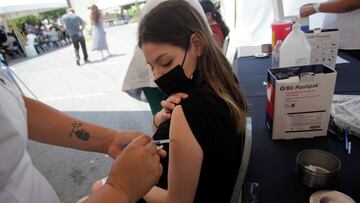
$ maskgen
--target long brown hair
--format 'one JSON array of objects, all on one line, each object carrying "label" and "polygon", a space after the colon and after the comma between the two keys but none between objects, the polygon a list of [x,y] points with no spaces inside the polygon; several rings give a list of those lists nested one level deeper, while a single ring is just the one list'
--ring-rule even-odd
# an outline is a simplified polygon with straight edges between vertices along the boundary
[{"label": "long brown hair", "polygon": [[189,43],[190,36],[194,33],[200,38],[204,45],[203,54],[198,59],[197,69],[199,74],[198,80],[196,82],[202,86],[211,89],[226,102],[232,114],[237,133],[243,133],[245,128],[247,107],[246,102],[239,85],[233,72],[230,64],[217,44],[210,33],[206,23],[197,11],[188,2],[181,0],[170,0],[160,4],[147,14],[142,20],[139,27],[139,48],[144,43],[148,42],[159,43],[166,43],[186,50]]},{"label": "long brown hair", "polygon": [[90,16],[91,22],[92,25],[96,25],[98,24],[101,17],[101,13],[97,6],[94,3],[91,7],[91,12]]}]

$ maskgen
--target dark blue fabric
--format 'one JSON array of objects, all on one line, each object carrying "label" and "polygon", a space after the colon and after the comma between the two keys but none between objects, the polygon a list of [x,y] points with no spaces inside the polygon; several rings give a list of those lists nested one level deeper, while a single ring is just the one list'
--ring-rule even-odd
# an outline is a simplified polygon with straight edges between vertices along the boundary
[{"label": "dark blue fabric", "polygon": [[257,59],[254,57],[247,57],[243,58],[239,58],[237,59],[238,71],[238,77],[240,85],[246,96],[262,96],[266,95],[266,88],[263,84],[263,82],[267,80],[267,73],[266,71],[270,68],[271,64],[271,58]]},{"label": "dark blue fabric", "polygon": [[[342,166],[340,173],[338,175],[335,188],[332,189],[342,192],[352,197],[355,201],[360,202],[360,139],[356,137],[352,137],[352,152],[349,156],[344,149],[344,143],[331,135],[325,137],[306,139],[284,140],[273,141],[265,127],[265,112],[266,90],[262,83],[266,78],[266,72],[270,64],[271,58],[261,59],[256,59],[252,57],[237,59],[239,81],[247,96],[249,104],[249,114],[252,118],[253,132],[253,139],[251,156],[247,173],[245,183],[254,182],[259,183],[258,194],[258,202],[273,203],[271,202],[282,203],[302,203],[309,202],[309,197],[315,190],[309,188],[297,181],[295,174],[295,166],[297,153],[305,149],[321,149],[334,154],[340,159]],[[338,72],[336,87],[336,94],[360,94],[360,62],[352,58],[340,53],[340,56],[347,60],[351,60],[351,64],[338,64],[336,68]]]}]

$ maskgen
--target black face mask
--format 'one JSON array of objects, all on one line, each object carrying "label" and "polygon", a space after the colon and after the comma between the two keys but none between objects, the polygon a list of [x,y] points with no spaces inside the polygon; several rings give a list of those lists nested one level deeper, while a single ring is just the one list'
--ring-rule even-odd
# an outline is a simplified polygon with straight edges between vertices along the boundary
[{"label": "black face mask", "polygon": [[194,84],[194,77],[191,79],[187,78],[187,77],[184,72],[183,67],[187,52],[187,50],[186,50],[182,65],[178,65],[167,73],[162,76],[156,80],[154,81],[163,92],[168,95],[168,96],[172,94],[181,92],[185,92],[191,88]]}]

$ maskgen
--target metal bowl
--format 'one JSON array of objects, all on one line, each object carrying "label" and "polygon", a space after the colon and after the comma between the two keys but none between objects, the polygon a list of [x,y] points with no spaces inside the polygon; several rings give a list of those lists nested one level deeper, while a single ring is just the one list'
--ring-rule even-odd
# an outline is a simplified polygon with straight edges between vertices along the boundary
[{"label": "metal bowl", "polygon": [[340,170],[341,166],[341,162],[337,157],[330,153],[322,150],[311,149],[301,151],[297,154],[296,165],[296,175],[299,181],[311,188],[318,189],[327,189],[333,187],[335,183],[337,174]]}]

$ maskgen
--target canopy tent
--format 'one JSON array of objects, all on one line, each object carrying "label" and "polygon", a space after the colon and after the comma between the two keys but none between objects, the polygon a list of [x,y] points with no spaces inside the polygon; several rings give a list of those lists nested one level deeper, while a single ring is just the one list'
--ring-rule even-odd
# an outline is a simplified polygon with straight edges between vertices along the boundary
[{"label": "canopy tent", "polygon": [[99,9],[108,9],[110,8],[122,6],[132,4],[144,2],[146,2],[146,0],[100,0],[95,4],[97,5]]},{"label": "canopy tent", "polygon": [[[325,0],[259,0],[255,1],[251,0],[220,0],[220,5],[221,12],[225,21],[230,28],[230,42],[227,54],[228,59],[231,60],[234,58],[236,48],[242,46],[254,46],[271,43],[271,38],[272,34],[271,25],[274,19],[297,15],[301,5],[312,2],[318,2],[316,3],[327,1]],[[318,13],[310,17],[310,29],[314,28],[321,27],[324,14]]]},{"label": "canopy tent", "polygon": [[56,9],[65,7],[68,5],[67,4],[65,0],[31,0],[27,1],[21,0],[0,0],[0,20],[1,22],[2,20],[6,27],[9,27],[5,24],[7,20],[10,24],[9,26],[13,29],[19,40],[21,46],[25,51],[23,39],[19,36],[19,32],[17,28],[11,20],[12,19],[18,18],[23,16],[32,15],[36,13],[39,13]]},{"label": "canopy tent", "polygon": [[[258,45],[271,42],[271,23],[277,18],[281,19],[285,17],[298,15],[300,7],[304,4],[314,2],[320,3],[327,0],[259,0],[255,1],[251,0],[221,0],[221,12],[227,24],[230,28],[238,32],[234,35],[239,36],[239,46],[254,45]],[[324,14],[318,14],[310,16],[310,28],[314,28],[321,27]]]},{"label": "canopy tent", "polygon": [[6,17],[12,19],[16,18],[29,15],[33,15],[35,13],[39,13],[43,12],[60,8],[67,7],[67,4],[65,0],[31,0],[27,1],[21,0],[0,0],[0,16],[8,16]]}]

